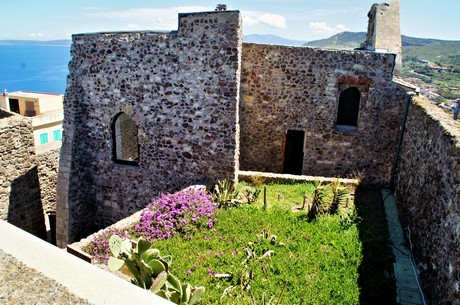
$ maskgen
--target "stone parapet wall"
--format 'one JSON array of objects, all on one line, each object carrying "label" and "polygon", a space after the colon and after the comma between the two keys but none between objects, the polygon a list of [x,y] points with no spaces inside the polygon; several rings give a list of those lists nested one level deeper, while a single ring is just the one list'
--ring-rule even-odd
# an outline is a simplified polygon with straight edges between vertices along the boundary
[{"label": "stone parapet wall", "polygon": [[40,198],[40,192],[38,176],[37,161],[35,154],[33,131],[31,120],[27,118],[0,109],[0,219],[5,220],[12,224],[41,238],[45,238],[45,225],[43,211]]},{"label": "stone parapet wall", "polygon": [[[268,45],[243,44],[242,88],[240,113],[241,131],[240,166],[241,170],[283,173],[283,165],[286,134],[288,130],[299,130],[305,132],[302,175],[350,177],[364,175],[364,181],[375,183],[385,183],[389,181],[394,151],[402,118],[405,91],[392,81],[392,75],[395,56],[387,53],[383,54],[358,51],[340,51]],[[340,94],[345,88],[356,87],[361,95],[357,130],[349,132],[338,130],[335,125]]]},{"label": "stone parapet wall", "polygon": [[407,122],[405,135],[403,140],[395,182],[395,191],[404,228],[410,228],[410,237],[413,247],[413,251],[421,273],[423,290],[427,297],[429,304],[460,304],[460,123],[453,121],[451,116],[438,107],[421,98],[416,97],[412,103]]},{"label": "stone parapet wall", "polygon": [[[58,189],[57,232],[58,244],[62,246],[110,224],[138,210],[160,191],[171,192],[204,180],[214,181],[225,178],[235,179],[239,164],[238,154],[239,141],[238,112],[242,38],[240,13],[234,11],[179,14],[179,30],[171,33],[143,32],[82,34],[73,36],[68,81],[64,107],[64,137],[61,153]],[[126,113],[138,127],[139,160],[137,165],[117,164],[113,159],[114,142],[112,129],[113,119],[121,112]]]},{"label": "stone parapet wall", "polygon": [[38,169],[38,175],[40,187],[41,199],[42,204],[44,212],[47,214],[56,215],[56,197],[57,177],[58,173],[59,161],[60,148],[55,149],[51,150],[37,155]]}]

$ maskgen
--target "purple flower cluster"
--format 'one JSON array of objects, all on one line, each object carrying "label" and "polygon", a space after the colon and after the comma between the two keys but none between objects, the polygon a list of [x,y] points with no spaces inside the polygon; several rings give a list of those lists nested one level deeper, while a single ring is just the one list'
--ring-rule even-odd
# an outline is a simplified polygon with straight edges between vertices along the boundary
[{"label": "purple flower cluster", "polygon": [[153,199],[151,203],[142,211],[140,222],[134,227],[134,234],[142,236],[151,241],[169,238],[177,233],[186,234],[202,226],[213,227],[216,218],[213,218],[217,206],[212,200],[212,196],[200,189],[192,189],[191,188],[172,194],[162,194],[159,198]]},{"label": "purple flower cluster", "polygon": [[125,230],[123,230],[112,228],[108,228],[110,229],[105,230],[100,233],[95,235],[89,245],[82,250],[92,255],[95,260],[99,262],[104,262],[102,263],[107,264],[109,258],[110,258],[111,254],[109,246],[109,240],[112,235],[117,235],[123,238],[128,238],[130,237]]}]

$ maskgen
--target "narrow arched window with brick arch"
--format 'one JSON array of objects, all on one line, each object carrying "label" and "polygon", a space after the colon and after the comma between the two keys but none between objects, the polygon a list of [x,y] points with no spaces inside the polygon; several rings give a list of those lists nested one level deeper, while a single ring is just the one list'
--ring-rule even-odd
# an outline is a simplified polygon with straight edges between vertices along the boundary
[{"label": "narrow arched window with brick arch", "polygon": [[118,163],[134,165],[138,165],[139,159],[138,131],[138,127],[134,121],[124,112],[119,112],[114,118],[112,125],[113,149],[113,158],[114,162]]},{"label": "narrow arched window with brick arch", "polygon": [[355,87],[351,87],[341,92],[339,99],[337,114],[336,122],[336,126],[340,128],[342,127],[347,129],[354,130],[358,127],[358,121],[360,105],[361,94],[359,90]]}]

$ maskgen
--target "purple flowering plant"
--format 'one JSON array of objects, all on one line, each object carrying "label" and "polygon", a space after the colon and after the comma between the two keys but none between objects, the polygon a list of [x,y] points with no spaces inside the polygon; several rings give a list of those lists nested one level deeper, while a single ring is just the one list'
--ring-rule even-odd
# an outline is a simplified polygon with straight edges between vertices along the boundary
[{"label": "purple flowering plant", "polygon": [[91,242],[88,246],[83,248],[84,251],[92,255],[95,260],[107,264],[109,258],[110,258],[111,254],[109,246],[109,240],[112,235],[117,235],[123,238],[129,238],[130,234],[125,230],[113,228],[108,228],[110,229],[104,230],[100,233],[96,234],[93,238]]},{"label": "purple flowering plant", "polygon": [[134,228],[134,234],[144,237],[150,241],[157,240],[166,239],[178,233],[184,235],[192,232],[197,228],[205,227],[212,228],[216,220],[214,216],[217,205],[212,201],[212,197],[207,193],[201,189],[194,189],[190,188],[173,194],[163,194],[158,198],[153,199],[151,203],[143,210],[140,221]]},{"label": "purple flowering plant", "polygon": [[95,235],[91,243],[86,247],[83,250],[92,255],[96,261],[102,262],[106,264],[110,256],[110,251],[108,241],[112,235],[117,235],[122,238],[139,237],[143,237],[150,241],[166,239],[178,233],[184,236],[195,231],[199,228],[203,227],[212,228],[217,219],[214,215],[217,206],[212,200],[212,196],[201,189],[194,189],[190,188],[173,194],[163,194],[158,198],[153,199],[151,203],[142,211],[139,223],[129,230],[121,230],[111,228]]}]

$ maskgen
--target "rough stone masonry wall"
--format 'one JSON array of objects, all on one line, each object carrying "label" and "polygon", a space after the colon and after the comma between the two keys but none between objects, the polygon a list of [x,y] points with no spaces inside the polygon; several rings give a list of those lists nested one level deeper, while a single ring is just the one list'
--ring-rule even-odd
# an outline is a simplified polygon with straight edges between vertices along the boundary
[{"label": "rough stone masonry wall", "polygon": [[60,147],[37,155],[38,167],[38,175],[40,187],[41,195],[41,199],[44,212],[47,214],[56,215],[56,196],[57,178],[59,162]]},{"label": "rough stone masonry wall", "polygon": [[423,288],[429,304],[460,304],[460,123],[453,121],[451,117],[438,107],[420,98],[416,98],[410,109],[406,130],[399,160],[395,190],[401,216],[404,226],[410,228],[410,236],[413,247],[413,252],[420,269]]},{"label": "rough stone masonry wall", "polygon": [[[179,31],[170,33],[142,32],[85,34],[74,35],[71,50],[72,57],[64,107],[64,137],[61,155],[58,188],[57,239],[60,246],[83,237],[124,217],[142,208],[160,191],[169,192],[208,179],[212,181],[225,178],[235,179],[238,168],[239,129],[238,124],[239,82],[241,55],[241,19],[238,11],[179,14]],[[139,156],[139,166],[117,164],[112,161],[113,142],[111,128],[113,118],[120,112],[124,112],[133,119],[138,127]]]},{"label": "rough stone masonry wall", "polygon": [[[402,120],[402,108],[405,92],[392,82],[394,54],[381,54],[358,51],[339,51],[292,47],[249,44],[243,44],[243,67],[242,82],[240,166],[242,170],[282,173],[283,166],[284,141],[287,130],[305,130],[305,140],[303,170],[304,175],[345,177],[358,171],[363,172],[368,182],[379,183],[388,183],[399,126]],[[340,91],[350,87],[357,87],[361,92],[360,112],[358,122],[358,130],[351,132],[338,131],[335,126]]]},{"label": "rough stone masonry wall", "polygon": [[45,227],[43,211],[40,198],[40,192],[38,176],[37,163],[34,144],[33,129],[30,119],[0,109],[0,219],[5,220],[12,224],[41,238],[45,238]]}]

